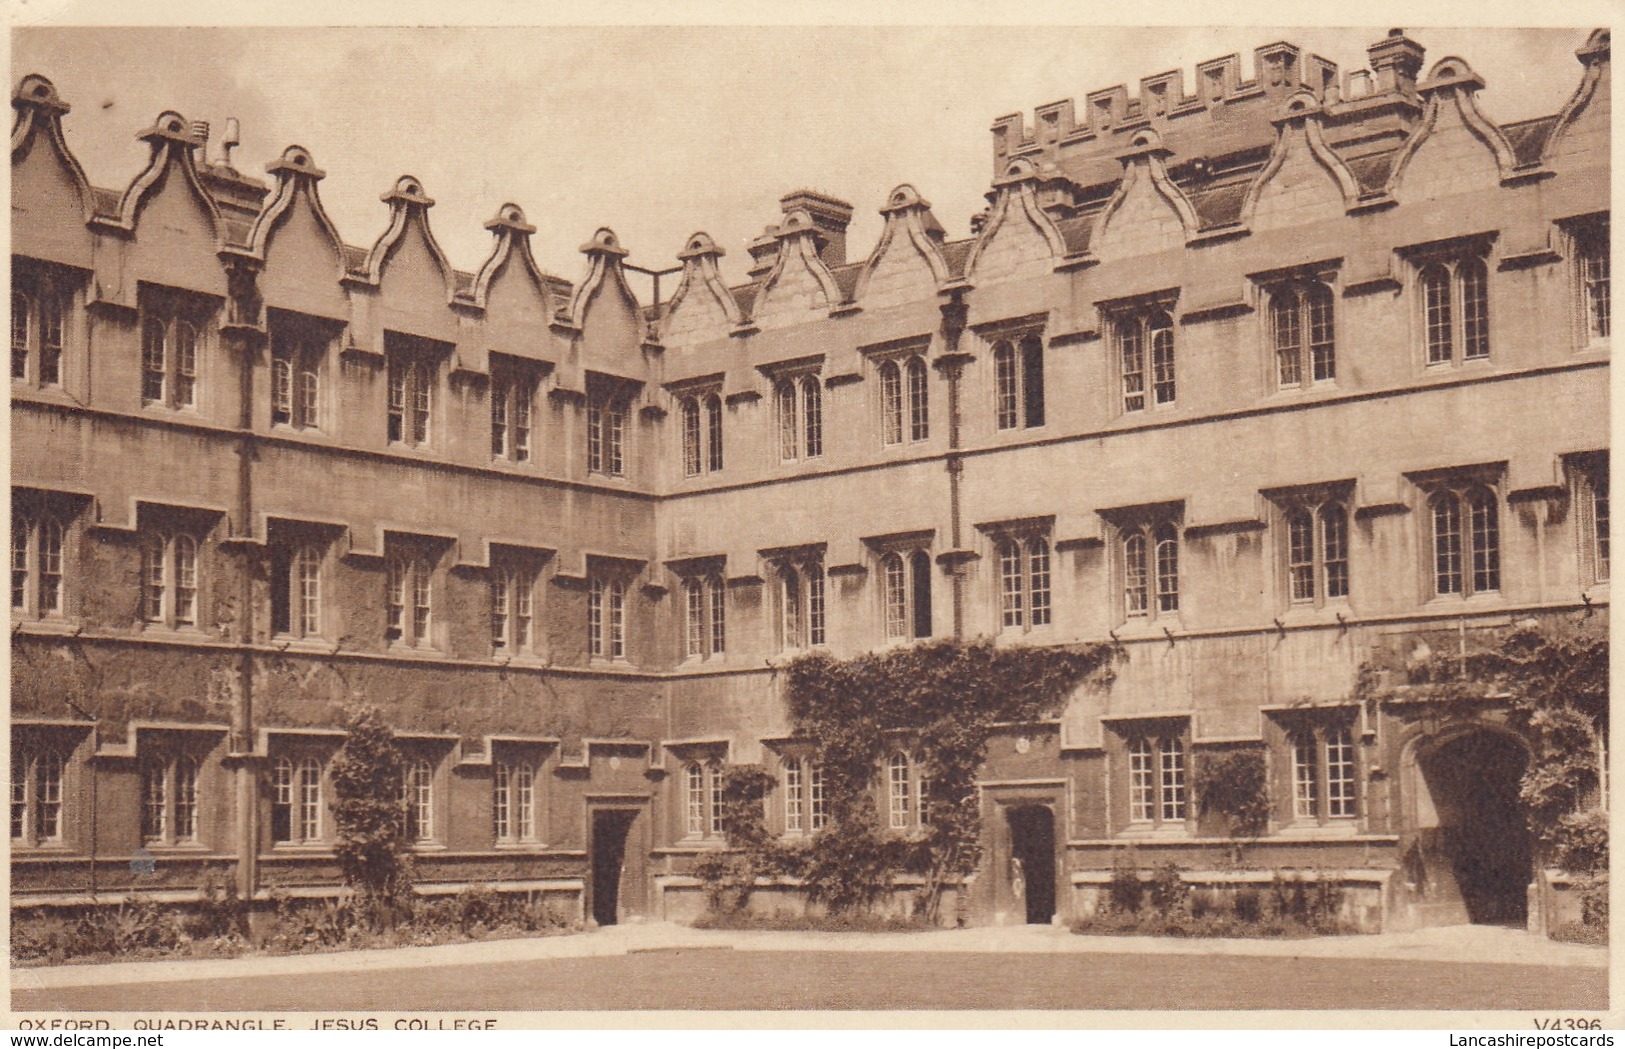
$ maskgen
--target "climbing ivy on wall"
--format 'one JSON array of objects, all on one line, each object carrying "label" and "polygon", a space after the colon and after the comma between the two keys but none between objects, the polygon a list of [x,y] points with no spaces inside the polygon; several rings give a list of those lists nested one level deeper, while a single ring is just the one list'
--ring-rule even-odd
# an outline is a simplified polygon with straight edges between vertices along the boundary
[{"label": "climbing ivy on wall", "polygon": [[1608,635],[1605,621],[1592,617],[1578,623],[1525,621],[1487,641],[1423,656],[1396,673],[1372,662],[1362,668],[1356,692],[1363,701],[1403,699],[1438,703],[1464,716],[1473,716],[1490,697],[1508,703],[1508,724],[1522,734],[1532,750],[1520,786],[1520,799],[1533,835],[1542,847],[1545,861],[1575,873],[1597,873],[1607,869],[1606,818],[1581,810],[1585,799],[1600,787],[1596,739],[1608,731]]},{"label": "climbing ivy on wall", "polygon": [[[807,741],[824,778],[828,825],[805,843],[790,846],[770,840],[761,822],[762,802],[775,780],[758,768],[734,769],[724,789],[724,827],[735,856],[711,860],[700,873],[724,877],[729,863],[736,892],[762,872],[802,877],[809,899],[837,911],[867,907],[883,896],[899,872],[923,875],[925,916],[935,919],[944,889],[975,870],[980,859],[980,814],[975,782],[991,736],[999,724],[1026,724],[1058,714],[1072,690],[1086,680],[1109,685],[1115,648],[1106,644],[1052,648],[1000,647],[985,639],[969,642],[945,640],[842,660],[820,653],[801,657],[787,668],[787,701],[796,736]],[[887,755],[899,750],[913,754],[916,774],[928,781],[927,821],[917,834],[904,835],[883,828],[875,801],[877,778]]]}]

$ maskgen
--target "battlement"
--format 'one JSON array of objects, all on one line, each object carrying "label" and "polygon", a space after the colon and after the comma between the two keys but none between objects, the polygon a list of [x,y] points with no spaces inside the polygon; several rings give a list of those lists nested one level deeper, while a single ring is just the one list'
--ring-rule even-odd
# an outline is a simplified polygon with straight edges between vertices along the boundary
[{"label": "battlement", "polygon": [[1029,158],[1069,169],[1118,154],[1135,131],[1155,126],[1166,141],[1202,117],[1201,127],[1218,120],[1233,130],[1252,124],[1265,142],[1280,101],[1307,88],[1321,106],[1358,105],[1377,96],[1393,96],[1396,101],[1413,101],[1424,49],[1397,28],[1368,49],[1369,68],[1342,72],[1336,63],[1283,40],[1254,49],[1254,78],[1243,80],[1239,52],[1201,62],[1195,66],[1195,92],[1187,93],[1184,70],[1174,69],[1142,78],[1135,96],[1123,83],[1085,94],[1081,115],[1073,98],[1037,106],[1031,128],[1021,112],[1000,117],[992,124],[994,176],[1004,175],[1014,159]]}]

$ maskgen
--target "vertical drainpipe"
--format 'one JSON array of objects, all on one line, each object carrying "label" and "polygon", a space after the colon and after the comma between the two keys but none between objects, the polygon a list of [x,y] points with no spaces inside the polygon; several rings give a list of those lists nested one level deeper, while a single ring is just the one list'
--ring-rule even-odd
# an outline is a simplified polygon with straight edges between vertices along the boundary
[{"label": "vertical drainpipe", "polygon": [[237,443],[238,470],[235,512],[238,548],[242,553],[237,615],[237,693],[231,716],[230,752],[236,757],[237,890],[244,899],[251,899],[257,887],[258,823],[258,761],[253,757],[254,739],[253,683],[254,675],[254,563],[256,557],[253,530],[253,463],[257,455],[257,442],[253,431],[254,367],[258,347],[265,336],[258,323],[261,311],[253,284],[253,271],[241,261],[233,269],[229,332],[235,338],[239,385],[239,410]]},{"label": "vertical drainpipe", "polygon": [[[944,351],[937,364],[949,382],[948,425],[949,450],[945,460],[949,489],[950,549],[957,552],[963,549],[963,532],[961,502],[962,458],[959,452],[961,445],[961,397],[960,382],[966,357],[960,350],[960,341],[967,321],[968,309],[962,298],[963,292],[955,290],[950,301],[941,305]],[[960,564],[957,560],[949,569],[952,600],[952,635],[957,639],[964,636],[964,580]]]}]

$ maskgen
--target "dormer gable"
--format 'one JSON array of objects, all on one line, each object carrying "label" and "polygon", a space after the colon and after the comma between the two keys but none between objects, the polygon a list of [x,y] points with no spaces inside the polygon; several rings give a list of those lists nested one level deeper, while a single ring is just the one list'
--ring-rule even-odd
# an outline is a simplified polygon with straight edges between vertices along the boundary
[{"label": "dormer gable", "polygon": [[760,328],[792,326],[813,319],[819,311],[828,311],[841,303],[839,287],[817,250],[815,226],[810,215],[802,209],[794,209],[787,215],[774,236],[778,243],[778,251],[773,268],[765,280],[755,305],[753,321]]},{"label": "dormer gable", "polygon": [[1512,149],[1499,128],[1479,111],[1476,95],[1485,83],[1463,59],[1452,56],[1437,61],[1418,91],[1426,101],[1422,119],[1400,151],[1389,180],[1389,191],[1401,204],[1418,203],[1493,186],[1513,175],[1517,163]]},{"label": "dormer gable", "polygon": [[1250,183],[1241,211],[1241,223],[1253,232],[1285,226],[1297,226],[1341,216],[1358,201],[1359,184],[1342,160],[1324,142],[1321,105],[1311,91],[1299,90],[1288,97],[1276,122],[1278,136],[1264,167]]},{"label": "dormer gable", "polygon": [[522,208],[512,202],[503,204],[485,226],[493,235],[492,251],[473,278],[466,300],[469,305],[484,311],[484,325],[493,348],[517,356],[544,356],[550,345],[550,329],[560,305],[549,285],[549,280],[534,259],[529,242],[537,227],[528,223]]},{"label": "dormer gable", "polygon": [[854,294],[855,303],[870,308],[933,300],[938,287],[949,280],[949,272],[938,246],[944,235],[943,228],[931,212],[929,203],[911,186],[906,184],[893,189],[881,211],[885,223],[879,241],[860,273]]},{"label": "dormer gable", "polygon": [[360,269],[352,277],[395,295],[436,295],[440,301],[449,303],[455,291],[455,280],[452,268],[432,232],[426,212],[435,202],[425,194],[420,182],[411,175],[403,175],[391,190],[379,198],[390,207],[390,224],[369,251]]},{"label": "dormer gable", "polygon": [[1599,29],[1592,32],[1585,43],[1575,54],[1584,67],[1580,84],[1564,106],[1543,150],[1541,162],[1555,169],[1589,166],[1606,168],[1611,159],[1611,88],[1610,29]]},{"label": "dormer gable", "polygon": [[1195,233],[1199,224],[1194,208],[1168,176],[1165,163],[1170,154],[1155,131],[1147,129],[1134,134],[1129,149],[1120,155],[1123,174],[1114,193],[1098,217],[1090,242],[1093,253],[1103,261],[1116,258],[1145,256],[1182,247],[1188,237]]},{"label": "dormer gable", "polygon": [[689,237],[678,257],[683,266],[680,282],[667,306],[659,326],[661,343],[673,347],[722,338],[744,323],[743,313],[721,276],[717,260],[725,253],[707,233],[697,232]]},{"label": "dormer gable", "polygon": [[12,245],[17,253],[85,267],[90,265],[93,248],[92,237],[86,226],[94,211],[94,197],[82,168],[66,142],[60,120],[71,108],[58,96],[50,80],[33,73],[21,79],[12,97],[15,114],[11,147],[12,211]]},{"label": "dormer gable", "polygon": [[1039,175],[1036,165],[1028,159],[1017,159],[1010,164],[1004,176],[995,181],[995,198],[966,264],[967,278],[974,284],[990,284],[1049,273],[1066,253],[1064,238],[1047,213],[1039,207],[1036,197]]}]

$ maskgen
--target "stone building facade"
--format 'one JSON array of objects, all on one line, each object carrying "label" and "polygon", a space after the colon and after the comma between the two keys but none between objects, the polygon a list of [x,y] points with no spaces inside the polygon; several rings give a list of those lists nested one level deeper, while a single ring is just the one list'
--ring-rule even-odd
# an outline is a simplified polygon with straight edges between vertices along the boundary
[{"label": "stone building facade", "polygon": [[[382,708],[408,754],[407,809],[426,891],[479,882],[546,893],[600,922],[695,913],[695,859],[720,845],[717,792],[725,765],[758,762],[779,778],[767,823],[786,836],[817,832],[822,785],[784,711],[782,666],[811,648],[846,656],[927,638],[995,636],[1000,644],[1115,643],[1121,656],[1110,688],[1080,689],[1057,720],[1000,730],[979,780],[987,858],[958,906],[969,922],[1044,921],[1092,909],[1119,849],[1213,883],[1269,877],[1228,864],[1236,843],[1198,814],[1191,779],[1203,756],[1250,747],[1266,754],[1274,814],[1249,863],[1337,877],[1364,923],[1517,918],[1550,887],[1509,807],[1524,756],[1494,707],[1454,719],[1351,698],[1361,664],[1520,620],[1605,615],[1608,595],[1609,33],[1596,31],[1579,46],[1578,86],[1555,115],[1498,126],[1476,102],[1483,82],[1461,57],[1434,61],[1397,29],[1351,74],[1286,42],[1257,49],[1253,81],[1233,56],[1199,64],[1193,94],[1176,71],[995,122],[990,203],[968,239],[952,240],[911,185],[885,197],[883,233],[868,256],[848,258],[849,203],[800,190],[750,249],[750,282],[729,287],[710,236],[689,237],[669,301],[639,304],[616,235],[598,229],[573,283],[539,270],[521,208],[501,207],[479,272],[454,271],[435,242],[425,187],[405,176],[384,196],[388,226],[368,249],[345,244],[322,208],[315,158],[293,145],[256,180],[210,157],[206,130],[169,111],[142,133],[151,161],[122,191],[90,186],[63,135],[68,106],[41,75],[19,82],[12,139],[12,904],[191,896],[209,867],[230,869],[245,892],[326,893],[336,884],[327,766],[356,699]],[[905,743],[875,776],[881,817],[903,835],[917,829],[919,770]]]}]

